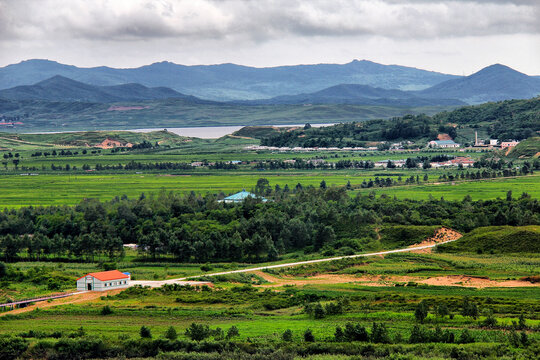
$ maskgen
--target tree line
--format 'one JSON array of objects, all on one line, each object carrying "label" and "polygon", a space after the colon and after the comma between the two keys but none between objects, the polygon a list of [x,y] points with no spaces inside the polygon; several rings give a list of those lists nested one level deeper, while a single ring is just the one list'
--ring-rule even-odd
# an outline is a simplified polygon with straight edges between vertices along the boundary
[{"label": "tree line", "polygon": [[[142,258],[153,260],[167,254],[182,262],[247,261],[253,262],[275,260],[282,254],[302,249],[306,253],[341,247],[343,239],[362,238],[363,242],[376,241],[377,235],[371,228],[382,225],[444,225],[466,232],[480,226],[501,225],[525,225],[540,224],[540,203],[526,195],[495,200],[475,201],[466,198],[462,201],[451,201],[432,199],[424,201],[392,199],[384,195],[377,197],[373,194],[350,197],[344,187],[304,187],[299,184],[292,191],[279,188],[273,191],[273,201],[264,202],[250,198],[240,204],[229,204],[218,201],[224,194],[203,196],[192,193],[185,195],[164,191],[157,195],[132,199],[122,196],[107,202],[86,199],[74,206],[23,207],[19,209],[6,209],[0,212],[0,256],[6,261],[13,261],[19,258],[46,260],[50,258],[83,259],[90,261],[98,257],[116,258],[122,255],[122,244],[137,243]],[[268,182],[261,181],[256,191],[264,193],[270,188]]]}]

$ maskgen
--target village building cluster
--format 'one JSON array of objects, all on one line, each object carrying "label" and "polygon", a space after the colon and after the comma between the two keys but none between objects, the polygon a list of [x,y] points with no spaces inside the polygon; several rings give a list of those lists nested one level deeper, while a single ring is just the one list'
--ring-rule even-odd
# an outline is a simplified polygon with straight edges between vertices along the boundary
[{"label": "village building cluster", "polygon": [[[435,162],[430,162],[431,167],[434,168],[449,167],[456,166],[469,167],[473,166],[475,162],[472,158],[468,157],[456,157],[447,161]],[[381,167],[386,168],[390,162],[394,167],[406,167],[406,159],[400,159],[398,160],[383,160],[375,162],[375,167]],[[424,164],[420,163],[416,166],[420,167]]]}]

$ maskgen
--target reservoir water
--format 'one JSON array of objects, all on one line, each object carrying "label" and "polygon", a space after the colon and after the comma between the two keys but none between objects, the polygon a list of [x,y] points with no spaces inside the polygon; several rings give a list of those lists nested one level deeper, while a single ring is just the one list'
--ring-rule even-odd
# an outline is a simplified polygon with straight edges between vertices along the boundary
[{"label": "reservoir water", "polygon": [[[165,129],[170,132],[181,136],[202,138],[205,139],[210,139],[219,138],[226,135],[231,134],[245,126],[250,126],[248,125],[243,125],[241,126],[222,126],[200,127],[189,127],[167,128]],[[165,128],[143,128],[141,129],[129,129],[103,130],[104,131],[119,131],[142,132],[141,133],[164,130]],[[83,131],[59,131],[57,132],[53,131],[51,132],[33,132],[33,134],[44,134],[78,132],[85,132]],[[289,125],[260,125],[263,126],[286,127],[299,126],[303,127],[305,124],[291,124]],[[335,125],[333,124],[311,124],[312,127],[321,127]],[[92,132],[97,130],[88,130]]]}]

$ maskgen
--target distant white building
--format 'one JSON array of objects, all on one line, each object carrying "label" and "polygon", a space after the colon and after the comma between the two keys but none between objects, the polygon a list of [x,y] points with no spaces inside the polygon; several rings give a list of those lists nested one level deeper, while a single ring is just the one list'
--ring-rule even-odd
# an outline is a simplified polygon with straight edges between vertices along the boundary
[{"label": "distant white building", "polygon": [[498,140],[496,139],[490,139],[489,141],[489,145],[491,146],[495,146],[498,145]]},{"label": "distant white building", "polygon": [[428,143],[428,147],[435,148],[456,148],[460,147],[460,144],[456,143],[452,140],[433,140]]},{"label": "distant white building", "polygon": [[93,273],[89,273],[77,279],[77,291],[104,291],[122,288],[128,288],[131,278],[129,273],[123,273],[117,270],[112,270],[110,271],[99,272]]}]

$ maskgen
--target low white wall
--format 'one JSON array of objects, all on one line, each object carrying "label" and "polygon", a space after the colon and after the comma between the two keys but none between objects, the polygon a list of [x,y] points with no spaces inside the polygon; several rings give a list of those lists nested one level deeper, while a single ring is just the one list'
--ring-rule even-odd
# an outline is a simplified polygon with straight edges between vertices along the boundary
[{"label": "low white wall", "polygon": [[116,289],[129,287],[130,279],[123,279],[106,281],[102,281],[92,277],[83,277],[77,281],[77,291],[88,291],[88,283],[92,284],[92,291],[104,291]]}]

